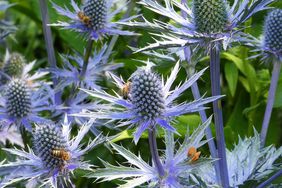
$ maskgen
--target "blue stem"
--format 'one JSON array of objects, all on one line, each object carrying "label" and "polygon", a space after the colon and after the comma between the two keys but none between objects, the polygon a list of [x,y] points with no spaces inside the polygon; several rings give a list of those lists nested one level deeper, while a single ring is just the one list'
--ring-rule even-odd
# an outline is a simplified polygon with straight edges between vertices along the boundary
[{"label": "blue stem", "polygon": [[158,153],[156,138],[155,132],[155,128],[153,127],[152,127],[148,129],[149,137],[148,136],[149,140],[150,151],[151,153],[152,159],[157,168],[159,176],[162,177],[165,175],[165,170],[164,172],[163,166],[160,160]]},{"label": "blue stem", "polygon": [[[213,158],[217,158],[217,152],[215,144],[213,138],[212,132],[210,127],[207,127],[206,131],[205,129],[205,134],[208,141],[208,145],[210,150],[211,155]],[[195,82],[191,87],[193,96],[195,100],[197,100],[201,98],[201,97],[197,82]],[[190,59],[190,47],[186,47],[184,50],[185,58],[189,65],[193,64],[192,63]],[[217,182],[220,182],[220,174],[219,161],[217,161],[213,164],[215,164],[215,169],[217,180]],[[205,110],[204,110],[199,111],[199,112],[201,119],[202,122],[206,122],[207,118],[207,116]],[[191,74],[188,69],[187,71],[186,69],[188,77]]]},{"label": "blue stem", "polygon": [[93,40],[89,39],[87,43],[87,45],[83,61],[83,65],[80,75],[80,79],[82,79],[83,80],[85,76],[87,69],[89,61],[90,56],[92,51],[93,45]]},{"label": "blue stem", "polygon": [[[217,153],[215,144],[213,138],[212,132],[210,127],[207,127],[206,131],[205,129],[205,134],[208,141],[208,144],[211,155],[213,158],[217,158]],[[200,92],[196,81],[191,87],[193,96],[195,100],[197,100],[201,98]],[[190,56],[191,58],[191,51],[190,47],[186,47],[184,50],[184,53],[186,61],[191,65],[192,63]],[[219,161],[218,161],[213,164],[215,164],[215,168],[217,180],[217,182],[220,182],[220,174]],[[207,118],[207,116],[204,109],[199,112],[201,119],[202,122],[206,122]],[[181,12],[183,18],[187,17],[187,15],[182,9]],[[181,3],[185,5],[186,5],[187,1],[188,0],[181,0]],[[187,73],[188,75],[188,72]]]},{"label": "blue stem", "polygon": [[[42,19],[43,30],[44,36],[47,52],[48,58],[48,62],[49,62],[51,67],[55,69],[57,68],[56,63],[56,61],[54,49],[51,30],[49,26],[47,26],[49,23],[49,19],[47,5],[46,0],[39,0],[41,13]],[[61,102],[61,93],[59,92],[55,94],[55,102],[56,104],[60,104]],[[55,87],[58,83],[58,81],[54,75],[52,79],[53,81]]]},{"label": "blue stem", "polygon": [[[229,186],[228,170],[227,165],[226,157],[224,132],[223,117],[222,112],[221,101],[220,99],[218,100],[213,102],[214,119],[215,123],[216,133],[216,137],[218,152],[220,171],[221,183],[224,188],[228,188]],[[213,96],[217,96],[221,94],[220,87],[220,46],[218,45],[213,45],[215,46],[211,46],[210,53],[210,72],[211,80],[212,94]]]},{"label": "blue stem", "polygon": [[271,116],[273,105],[274,103],[276,90],[280,72],[281,68],[281,64],[282,62],[276,61],[274,63],[272,75],[271,82],[268,95],[268,99],[263,122],[261,132],[261,146],[262,148],[265,144],[269,123]]},{"label": "blue stem", "polygon": [[278,177],[282,176],[282,169],[280,170],[267,180],[259,185],[257,188],[264,188],[271,184],[271,182],[278,178]]}]

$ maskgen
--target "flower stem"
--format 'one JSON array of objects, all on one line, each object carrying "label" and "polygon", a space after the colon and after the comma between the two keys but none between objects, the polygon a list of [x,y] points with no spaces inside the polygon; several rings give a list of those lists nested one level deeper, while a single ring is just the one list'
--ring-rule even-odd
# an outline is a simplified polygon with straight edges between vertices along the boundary
[{"label": "flower stem", "polygon": [[86,48],[86,50],[83,61],[83,65],[80,75],[80,79],[84,79],[87,69],[89,61],[90,56],[92,51],[93,45],[93,40],[90,40],[89,38]]},{"label": "flower stem", "polygon": [[[104,57],[104,60],[107,61],[112,52],[113,48],[115,45],[119,36],[120,35],[114,35],[111,40],[108,47]],[[123,17],[122,19],[125,19],[129,17],[130,15],[130,14],[134,8],[136,3],[135,2],[134,0],[133,0],[129,2],[126,12]]]},{"label": "flower stem", "polygon": [[282,169],[280,170],[267,180],[259,185],[257,188],[264,188],[271,184],[271,182],[278,178],[278,177],[282,176]]},{"label": "flower stem", "polygon": [[[208,144],[211,155],[213,158],[217,158],[217,153],[215,144],[213,138],[212,132],[210,127],[207,127],[206,131],[205,129],[205,134],[208,141]],[[201,98],[201,97],[197,82],[195,82],[191,87],[193,96],[195,100],[197,100]],[[186,47],[184,50],[185,58],[190,67],[194,63],[191,61],[190,56],[191,52],[190,51],[190,47]],[[217,161],[213,164],[215,164],[215,169],[217,180],[217,182],[220,182],[220,174],[219,161]],[[199,112],[201,119],[202,122],[206,122],[207,120],[207,116],[205,110],[204,110],[199,111]],[[193,74],[194,70],[194,67],[192,71],[192,73],[189,69],[189,67],[187,68],[185,67],[187,75],[189,76]]]},{"label": "flower stem", "polygon": [[261,146],[263,147],[265,144],[267,134],[269,123],[271,116],[273,106],[275,98],[275,94],[279,77],[280,72],[281,68],[281,62],[277,61],[274,62],[274,63],[272,75],[271,82],[269,90],[267,104],[264,116],[264,118],[261,131]]},{"label": "flower stem", "polygon": [[152,155],[152,159],[157,168],[159,176],[162,177],[165,175],[165,171],[164,170],[158,154],[157,143],[156,141],[155,128],[152,127],[148,129],[149,137],[149,143],[151,155]]},{"label": "flower stem", "polygon": [[[216,131],[216,137],[218,152],[220,171],[221,183],[224,188],[228,188],[229,186],[228,170],[227,165],[226,157],[225,144],[224,131],[223,118],[221,106],[221,101],[220,99],[216,101],[213,101],[213,106],[214,116]],[[215,46],[211,46],[210,53],[210,72],[211,80],[212,94],[213,96],[217,96],[221,94],[220,87],[220,46],[218,45],[213,45]]]},{"label": "flower stem", "polygon": [[[41,13],[42,19],[43,30],[44,36],[47,52],[48,58],[48,62],[49,62],[51,67],[55,69],[57,68],[56,63],[56,61],[54,49],[51,30],[49,26],[47,26],[49,23],[49,19],[47,5],[46,0],[39,0]],[[61,102],[61,96],[60,92],[59,92],[55,94],[55,102],[56,104],[60,104]],[[58,80],[53,75],[53,80],[54,86],[58,84]]]}]

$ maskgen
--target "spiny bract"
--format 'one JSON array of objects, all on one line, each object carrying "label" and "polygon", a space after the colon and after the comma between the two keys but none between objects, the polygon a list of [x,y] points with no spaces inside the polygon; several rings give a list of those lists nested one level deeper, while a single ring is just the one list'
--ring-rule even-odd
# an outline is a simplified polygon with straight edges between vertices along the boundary
[{"label": "spiny bract", "polygon": [[6,74],[12,77],[18,77],[22,74],[24,65],[25,63],[25,59],[21,54],[17,53],[12,53],[10,56],[9,60],[5,63],[3,70]]},{"label": "spiny bract", "polygon": [[35,153],[35,154],[41,158],[46,168],[53,169],[59,168],[60,170],[64,165],[65,161],[62,159],[54,156],[52,153],[53,150],[57,150],[62,149],[60,150],[68,151],[67,143],[66,139],[62,136],[62,134],[61,130],[56,128],[55,125],[47,124],[41,124],[43,125],[38,125],[35,130],[33,136],[33,145]]},{"label": "spiny bract", "polygon": [[90,18],[90,26],[96,31],[103,28],[105,24],[106,20],[107,12],[107,5],[106,0],[88,0],[84,6],[83,8],[84,14]]},{"label": "spiny bract", "polygon": [[134,74],[131,80],[132,80],[130,91],[130,99],[131,99],[134,106],[134,111],[135,109],[136,113],[146,119],[152,119],[161,115],[165,107],[164,106],[164,95],[162,89],[162,84],[158,76],[150,71],[149,70],[139,69]]},{"label": "spiny bract", "polygon": [[13,79],[8,85],[6,91],[6,98],[7,112],[9,115],[9,116],[17,118],[22,118],[26,116],[30,113],[31,109],[31,98],[28,86],[27,85],[24,81],[17,79]]},{"label": "spiny bract", "polygon": [[282,51],[282,10],[280,9],[276,9],[269,13],[267,17],[266,18],[264,28],[264,47],[269,50],[274,51]]},{"label": "spiny bract", "polygon": [[193,3],[193,8],[194,20],[197,32],[202,33],[210,34],[222,32],[226,26],[228,21],[228,16],[226,7],[226,3],[222,0],[194,0]]}]

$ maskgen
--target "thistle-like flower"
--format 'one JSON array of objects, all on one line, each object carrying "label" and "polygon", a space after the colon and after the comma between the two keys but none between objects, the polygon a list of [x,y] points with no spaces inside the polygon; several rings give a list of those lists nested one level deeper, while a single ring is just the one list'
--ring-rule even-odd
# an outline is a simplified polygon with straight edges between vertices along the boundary
[{"label": "thistle-like flower", "polygon": [[282,62],[282,32],[281,34],[282,28],[282,9],[275,9],[268,14],[265,21],[264,29],[264,33],[262,42],[263,60],[274,60],[273,58],[277,59],[278,61]]},{"label": "thistle-like flower", "polygon": [[170,90],[173,83],[179,70],[179,63],[177,63],[166,83],[155,73],[151,70],[152,62],[146,62],[148,63],[146,67],[139,68],[132,74],[130,83],[126,83],[120,78],[110,73],[116,84],[122,91],[122,95],[117,94],[113,96],[103,91],[95,90],[94,91],[83,89],[81,89],[90,95],[107,101],[113,104],[112,110],[101,110],[98,116],[96,112],[89,112],[77,114],[77,116],[90,117],[94,116],[101,119],[121,120],[119,126],[131,125],[136,125],[137,129],[134,135],[134,141],[137,143],[143,132],[147,129],[153,128],[158,125],[165,129],[173,132],[177,132],[174,127],[171,126],[169,122],[173,117],[188,113],[192,113],[204,109],[203,105],[213,101],[221,97],[222,96],[218,96],[206,98],[202,98],[198,100],[187,103],[175,104],[174,101],[202,75],[205,70],[203,70],[193,76],[187,81],[173,90]]},{"label": "thistle-like flower", "polygon": [[273,70],[272,75],[271,82],[268,95],[268,99],[261,131],[261,139],[262,147],[265,143],[266,137],[269,124],[273,107],[276,89],[280,73],[282,61],[282,32],[281,34],[282,28],[282,9],[277,9],[270,12],[266,18],[264,26],[264,36],[260,46],[255,51],[261,51],[262,59],[264,61],[273,62]]},{"label": "thistle-like flower", "polygon": [[51,88],[46,84],[35,90],[32,89],[25,80],[16,79],[12,79],[6,87],[5,85],[5,94],[2,96],[0,96],[0,118],[5,120],[11,123],[14,123],[19,126],[22,125],[28,130],[31,131],[32,127],[30,122],[35,122],[48,121],[44,118],[39,116],[39,112],[46,110],[50,110],[53,108],[52,105],[53,104]]},{"label": "thistle-like flower", "polygon": [[[156,40],[156,43],[151,44],[140,50],[147,50],[159,48],[178,47],[188,46],[193,44],[205,47],[208,51],[212,48],[214,44],[223,44],[223,48],[226,49],[232,42],[248,43],[251,36],[249,36],[240,31],[244,27],[242,24],[257,12],[267,9],[267,7],[271,3],[275,0],[259,0],[251,1],[247,0],[242,2],[238,0],[235,0],[233,4],[230,8],[225,0],[194,0],[192,7],[189,7],[187,3],[181,4],[175,0],[165,0],[165,6],[153,0],[141,0],[140,3],[149,9],[172,20],[176,24],[166,23],[156,20],[152,23],[146,20],[143,22],[130,22],[125,25],[136,26],[153,30],[156,36],[160,37],[160,40]],[[175,9],[175,7],[181,10],[185,14],[179,14]]]},{"label": "thistle-like flower", "polygon": [[[72,20],[69,22],[59,22],[55,24],[50,24],[53,26],[58,26],[62,27],[66,29],[74,30],[78,32],[86,35],[93,40],[97,40],[101,38],[106,35],[133,35],[133,32],[125,31],[121,30],[117,22],[112,22],[113,17],[124,9],[124,6],[122,6],[118,9],[112,11],[112,6],[115,2],[114,1],[100,0],[87,0],[81,8],[72,0],[71,0],[72,10],[66,9],[68,8],[63,8],[53,3],[53,6],[59,14],[64,15]],[[119,20],[119,22],[122,22],[130,20],[136,17],[136,16],[123,19]]]},{"label": "thistle-like flower", "polygon": [[126,166],[122,165],[118,166],[114,166],[102,160],[106,168],[97,169],[89,174],[88,177],[100,179],[103,181],[109,181],[117,179],[125,182],[125,184],[120,185],[120,187],[129,188],[145,185],[149,187],[162,187],[175,188],[195,186],[198,184],[193,181],[194,177],[193,170],[206,165],[210,164],[215,160],[203,157],[197,158],[200,156],[195,157],[195,153],[190,152],[196,148],[199,148],[207,142],[207,140],[203,140],[205,129],[210,125],[211,118],[210,118],[197,128],[192,135],[187,134],[183,143],[179,145],[177,143],[174,139],[173,133],[166,130],[165,141],[166,148],[164,154],[161,158],[163,167],[165,171],[165,176],[161,177],[158,174],[156,166],[152,166],[148,164],[139,156],[134,155],[133,153],[120,146],[113,143],[111,145],[117,153],[126,159],[130,166]]},{"label": "thistle-like flower", "polygon": [[[282,155],[282,146],[278,150],[273,146],[269,146],[261,149],[261,144],[259,134],[255,131],[254,137],[247,138],[243,139],[239,138],[239,141],[232,151],[227,150],[227,160],[230,186],[236,188],[243,184],[247,181],[254,180],[252,185],[257,184],[274,172],[282,168],[280,163],[274,164]],[[216,178],[213,166],[211,164],[206,166],[202,166],[199,168],[195,169],[196,173],[202,177],[204,181],[212,185],[216,183]]]},{"label": "thistle-like flower", "polygon": [[[50,68],[50,70],[60,81],[57,86],[56,90],[65,88],[65,87],[73,84],[76,87],[78,87],[90,89],[100,89],[100,86],[96,83],[101,80],[103,73],[107,71],[111,71],[116,69],[122,66],[122,64],[116,64],[106,63],[106,61],[104,57],[105,52],[107,48],[107,45],[104,45],[102,49],[98,52],[99,51],[95,51],[92,57],[89,58],[89,63],[85,72],[85,74],[82,79],[80,72],[82,70],[84,62],[83,57],[77,54],[74,56],[68,56],[62,55],[61,57],[64,63],[63,64],[64,68],[55,68],[57,69]],[[70,62],[74,62],[77,66],[74,65]]]},{"label": "thistle-like flower", "polygon": [[25,60],[24,56],[19,53],[15,52],[11,53],[7,50],[6,51],[3,63],[3,68],[0,68],[1,84],[4,84],[8,82],[13,78],[17,78],[20,79],[25,80],[31,85],[35,88],[40,86],[42,84],[35,81],[41,79],[48,74],[48,72],[40,71],[36,71],[35,73],[31,74],[32,69],[33,69],[36,62],[35,60],[29,63],[26,63],[26,58]]},{"label": "thistle-like flower", "polygon": [[97,137],[91,141],[83,148],[82,140],[92,126],[93,120],[90,121],[82,126],[75,137],[71,138],[70,134],[71,130],[70,124],[66,117],[62,126],[52,124],[41,124],[37,125],[33,133],[33,149],[26,151],[15,149],[3,149],[6,151],[17,157],[17,160],[13,162],[9,162],[0,166],[0,170],[5,177],[0,182],[0,186],[4,187],[14,183],[27,180],[29,181],[36,180],[38,185],[52,187],[64,187],[67,185],[71,185],[70,173],[76,169],[90,170],[91,165],[81,159],[83,155],[96,146],[106,141],[107,137]]}]

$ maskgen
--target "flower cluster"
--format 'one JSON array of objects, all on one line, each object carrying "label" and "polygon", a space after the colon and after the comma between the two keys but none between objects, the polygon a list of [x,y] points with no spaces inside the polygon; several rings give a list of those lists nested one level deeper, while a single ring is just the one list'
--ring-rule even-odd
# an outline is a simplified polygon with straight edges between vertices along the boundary
[{"label": "flower cluster", "polygon": [[[230,7],[227,0],[164,0],[163,2],[151,0],[130,1],[124,0],[87,0],[79,2],[72,0],[67,5],[59,6],[65,2],[50,2],[56,13],[65,17],[67,21],[55,20],[53,24],[49,24],[48,9],[48,1],[39,0],[48,61],[38,53],[34,53],[39,60],[28,63],[30,47],[23,53],[7,50],[0,63],[0,187],[50,187],[55,188],[76,187],[89,187],[93,178],[108,187],[121,187],[125,188],[142,187],[179,188],[202,187],[248,187],[250,181],[254,187],[261,188],[271,184],[273,180],[282,175],[281,165],[282,147],[265,146],[266,138],[282,64],[282,12],[280,8],[269,12],[265,20],[262,41],[245,32],[246,21],[258,12],[268,9],[273,0],[234,0]],[[263,106],[263,101],[256,104],[261,98],[258,93],[265,89],[252,85],[256,79],[256,72],[248,62],[246,51],[242,50],[243,59],[231,57],[231,52],[225,52],[221,57],[221,49],[227,50],[238,44],[256,48],[254,57],[263,56],[262,60],[272,61],[274,66],[261,133],[256,132],[257,126],[261,127],[254,118],[259,116],[252,111]],[[82,37],[88,44],[77,51],[65,49],[66,45],[62,45],[60,50],[52,44],[61,42],[60,32],[55,27],[52,31],[49,26],[57,26],[78,32],[68,36]],[[7,33],[1,33],[7,27],[0,22],[0,41],[5,49],[22,49],[13,45],[6,37],[11,31],[7,29]],[[124,30],[125,25],[151,31],[141,37],[133,32]],[[147,43],[147,34],[155,36],[155,43],[139,49],[138,40],[142,39],[142,44]],[[231,98],[224,88],[225,95],[221,95],[221,88],[226,86],[225,81],[233,89]],[[240,91],[240,97],[235,96],[238,79],[247,92]],[[130,54],[120,46],[127,42],[136,53]],[[230,61],[224,63],[225,78],[220,71],[221,59],[226,58]],[[146,18],[147,11],[162,16],[148,20]],[[0,11],[5,10],[11,6],[8,2],[0,2]],[[239,133],[238,143],[232,148],[230,142]],[[249,120],[249,128],[243,127],[246,118],[240,119],[243,113]],[[250,108],[245,107],[250,103],[244,101],[248,93],[251,97]],[[210,68],[200,64],[205,60],[210,60]],[[211,90],[205,90],[205,95],[201,94],[205,85],[211,86]],[[242,49],[237,45],[234,54]],[[130,142],[135,142],[129,147],[123,146]],[[81,181],[81,177],[91,179],[88,181]],[[142,56],[135,56],[139,51],[143,52]],[[144,16],[138,16],[139,11],[144,12]],[[235,108],[225,111],[230,105]],[[128,35],[124,38],[117,38],[121,35]],[[55,50],[60,52],[57,59]],[[224,116],[231,113],[231,118]],[[51,36],[54,30],[56,37]]]}]

